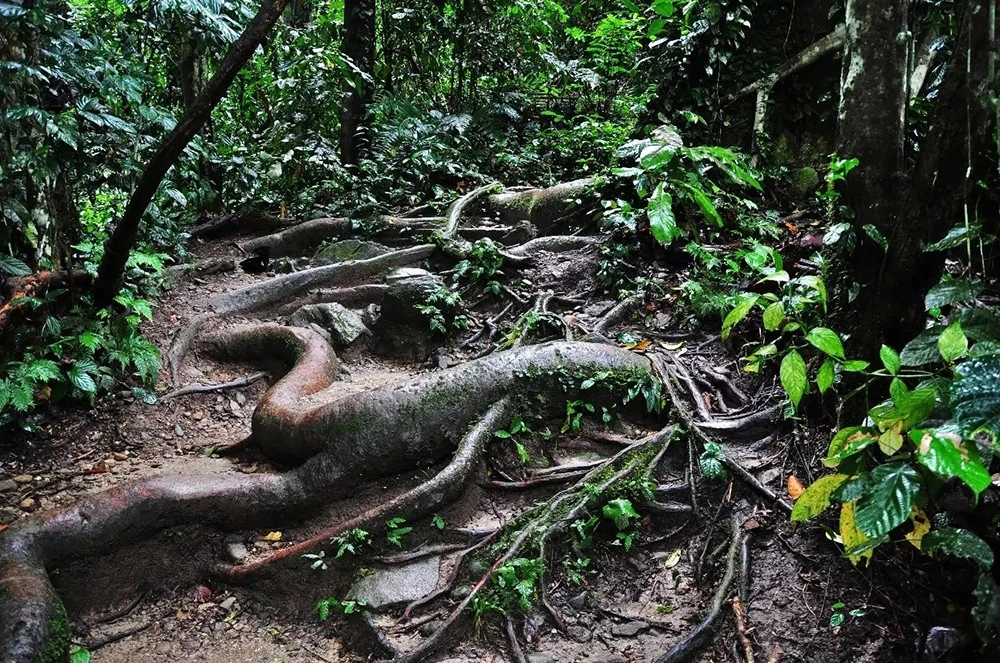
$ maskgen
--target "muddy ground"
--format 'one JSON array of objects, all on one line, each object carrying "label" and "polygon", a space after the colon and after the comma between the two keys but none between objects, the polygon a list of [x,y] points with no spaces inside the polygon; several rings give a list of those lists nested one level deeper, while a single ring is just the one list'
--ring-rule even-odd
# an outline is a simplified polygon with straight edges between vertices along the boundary
[{"label": "muddy ground", "polygon": [[[551,598],[566,620],[564,633],[537,607],[513,623],[530,663],[655,661],[700,620],[722,574],[730,513],[750,532],[745,625],[756,661],[917,661],[924,642],[931,627],[962,623],[961,601],[944,591],[929,562],[900,546],[876,553],[874,569],[854,568],[816,525],[794,525],[738,480],[699,480],[697,512],[644,516],[637,541],[627,553],[601,530],[578,585],[555,573]],[[446,581],[455,552],[401,565],[378,561],[401,551],[381,540],[355,556],[330,559],[327,570],[311,570],[307,559],[241,587],[214,583],[203,571],[214,560],[255,558],[308,537],[364,507],[377,504],[434,474],[434,466],[402,477],[371,483],[320,515],[282,529],[220,533],[191,528],[173,529],[104,558],[82,560],[52,576],[70,611],[77,642],[90,648],[96,663],[138,663],[147,661],[272,662],[361,661],[386,655],[358,614],[318,620],[315,603],[326,597],[349,597],[355,577],[367,582],[372,616],[394,645],[406,650],[431,632],[446,608],[468,590],[456,585],[447,600],[400,622],[401,606]],[[150,475],[275,472],[283,470],[251,452],[224,458],[216,450],[246,438],[254,406],[274,376],[241,388],[182,396],[146,406],[125,391],[92,409],[53,405],[35,417],[36,432],[13,434],[0,442],[0,524],[73,501],[80,495]],[[544,486],[518,492],[490,489],[485,476],[458,502],[436,514],[443,520],[416,520],[402,542],[404,550],[462,540],[473,531],[492,530],[560,487]],[[785,421],[761,441],[724,443],[726,452],[781,496],[790,473],[809,483],[829,438],[828,429],[803,429]],[[209,296],[261,279],[238,270],[207,276],[181,275],[158,300],[154,319],[143,331],[164,350],[187,320],[207,309]],[[520,277],[584,302],[564,312],[585,321],[596,317],[615,303],[592,288],[596,255],[592,249],[544,257]],[[736,357],[726,353],[708,331],[673,331],[669,297],[646,311],[651,328],[636,320],[619,328],[685,360],[696,358],[738,373]],[[345,389],[371,388],[467,359],[477,348],[445,347],[430,360],[411,363],[381,358],[369,337],[340,354],[350,376]],[[546,449],[531,448],[534,457],[560,463],[581,463],[615,453],[615,439],[635,439],[657,428],[655,420],[613,421],[610,430],[589,419],[579,432],[557,436]],[[471,628],[438,661],[514,661],[500,621],[487,619]],[[250,375],[260,367],[216,363],[196,352],[185,364],[181,383],[215,384]],[[712,642],[697,661],[742,661],[747,659],[728,604]],[[688,450],[679,445],[667,455],[659,482],[684,484]],[[193,247],[198,257],[240,257],[230,243],[221,240]],[[764,404],[776,391],[770,382],[742,384]],[[516,461],[509,440],[497,440],[492,457]],[[486,306],[473,312],[472,331],[497,309]],[[643,330],[672,336],[668,343],[643,334]],[[169,389],[164,371],[161,394]]]}]

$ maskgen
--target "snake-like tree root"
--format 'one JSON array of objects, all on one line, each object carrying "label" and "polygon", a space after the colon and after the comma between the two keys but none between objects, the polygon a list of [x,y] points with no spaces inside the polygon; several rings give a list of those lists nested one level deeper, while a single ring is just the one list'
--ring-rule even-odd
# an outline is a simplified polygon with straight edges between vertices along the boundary
[{"label": "snake-like tree root", "polygon": [[[487,434],[507,424],[495,405],[513,393],[542,392],[552,370],[650,372],[650,361],[637,354],[604,344],[556,342],[514,349],[368,393],[338,396],[338,361],[331,347],[316,332],[290,327],[262,325],[219,334],[209,340],[216,350],[234,357],[272,357],[277,353],[294,367],[266,393],[254,412],[251,439],[267,456],[302,463],[286,473],[203,478],[162,476],[93,494],[72,505],[15,522],[0,538],[0,659],[14,663],[59,660],[66,650],[69,633],[66,613],[46,574],[70,560],[101,553],[172,526],[196,523],[231,529],[251,528],[295,517],[349,491],[360,482],[430,464],[447,457],[489,409],[494,413]],[[238,576],[239,566],[228,572]],[[476,460],[468,454],[464,463]]]}]

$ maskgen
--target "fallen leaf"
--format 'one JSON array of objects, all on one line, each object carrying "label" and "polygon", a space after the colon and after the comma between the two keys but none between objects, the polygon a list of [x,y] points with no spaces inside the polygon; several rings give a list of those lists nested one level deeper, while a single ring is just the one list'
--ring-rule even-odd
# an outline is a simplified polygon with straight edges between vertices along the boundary
[{"label": "fallen leaf", "polygon": [[639,351],[643,351],[647,349],[652,343],[652,341],[648,339],[644,339],[635,345],[632,349]]},{"label": "fallen leaf", "polygon": [[278,531],[273,531],[264,536],[262,540],[270,542],[276,542],[281,541],[282,537],[282,532]]},{"label": "fallen leaf", "polygon": [[785,224],[790,233],[794,234],[798,234],[799,230],[798,226],[790,222],[786,222]]},{"label": "fallen leaf", "polygon": [[666,342],[660,341],[660,345],[664,348],[671,351],[675,351],[680,349],[684,346],[684,342]]},{"label": "fallen leaf", "polygon": [[787,481],[787,494],[795,501],[804,492],[805,488],[799,479],[794,475],[789,475]]},{"label": "fallen leaf", "polygon": [[670,569],[676,566],[679,562],[681,558],[682,552],[681,548],[677,548],[667,557],[664,563],[664,569]]}]

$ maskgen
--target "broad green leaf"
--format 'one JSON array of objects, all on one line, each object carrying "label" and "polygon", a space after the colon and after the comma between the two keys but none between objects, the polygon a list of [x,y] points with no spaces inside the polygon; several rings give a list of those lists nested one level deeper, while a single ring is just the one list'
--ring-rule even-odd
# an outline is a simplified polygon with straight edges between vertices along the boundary
[{"label": "broad green leaf", "polygon": [[902,448],[903,444],[903,439],[900,430],[902,426],[902,421],[900,423],[885,430],[879,438],[879,447],[883,454],[887,456],[892,456]]},{"label": "broad green leaf", "polygon": [[945,328],[939,324],[922,332],[908,343],[900,353],[901,365],[911,367],[940,362],[942,360],[938,347],[938,338]]},{"label": "broad green leaf", "polygon": [[964,225],[959,225],[951,229],[944,238],[925,247],[924,252],[932,252],[952,249],[965,243],[969,237],[968,228]]},{"label": "broad green leaf", "polygon": [[976,497],[990,485],[991,479],[989,472],[980,459],[975,443],[967,443],[959,433],[940,429],[936,430],[931,429],[921,430],[917,429],[910,432],[910,437],[917,447],[917,461],[943,478],[957,477],[973,491]]},{"label": "broad green leaf", "polygon": [[807,388],[807,376],[806,365],[802,357],[796,350],[791,350],[783,357],[780,367],[780,380],[782,385],[796,409]]},{"label": "broad green leaf", "polygon": [[26,276],[31,274],[32,270],[27,264],[20,260],[11,256],[4,255],[0,255],[0,272],[9,276]]},{"label": "broad green leaf", "polygon": [[869,362],[862,360],[850,360],[842,362],[841,366],[842,370],[846,372],[863,372],[870,366]]},{"label": "broad green leaf", "polygon": [[828,358],[823,363],[818,370],[816,377],[817,386],[821,394],[832,386],[835,380],[835,362]]},{"label": "broad green leaf", "polygon": [[91,394],[97,392],[97,387],[93,378],[87,373],[74,368],[68,375],[70,381],[76,388],[85,393]]},{"label": "broad green leaf", "polygon": [[986,571],[981,574],[976,588],[973,593],[977,601],[971,612],[976,632],[981,641],[985,643],[993,641],[1000,633],[1000,590],[997,586],[991,572]]},{"label": "broad green leaf", "polygon": [[820,514],[831,505],[830,497],[833,491],[849,477],[843,474],[835,474],[822,477],[809,486],[796,500],[790,517],[791,521],[801,521],[810,519]]},{"label": "broad green leaf", "polygon": [[1000,433],[1000,390],[997,386],[1000,382],[1000,356],[992,356],[967,360],[956,367],[957,377],[951,386],[950,397],[955,419],[964,433],[971,434],[979,430],[986,430],[996,438]]},{"label": "broad green leaf", "polygon": [[[971,308],[958,312],[957,319],[961,324],[962,330],[969,339],[976,341],[1000,341],[1000,312],[993,309]],[[952,315],[952,320],[957,316]]]},{"label": "broad green leaf", "polygon": [[899,354],[893,349],[888,346],[883,345],[880,350],[880,357],[883,365],[889,374],[894,376],[897,375],[901,367],[901,362]]},{"label": "broad green leaf", "polygon": [[852,477],[846,481],[834,491],[832,498],[837,501],[844,503],[857,501],[871,492],[872,488],[871,475],[865,471],[860,474]]},{"label": "broad green leaf", "polygon": [[745,296],[726,317],[723,322],[721,336],[723,340],[728,338],[736,324],[743,320],[757,302],[760,296],[753,294]]},{"label": "broad green leaf", "polygon": [[969,345],[968,340],[962,330],[960,323],[956,321],[950,325],[943,331],[938,339],[938,349],[942,357],[945,361],[950,363],[963,356],[967,353]]},{"label": "broad green leaf", "polygon": [[[865,536],[859,529],[856,522],[856,502],[847,502],[841,506],[840,523],[840,535],[845,551],[859,549],[869,542],[869,537]],[[848,554],[848,559],[855,565],[863,558],[868,559],[872,558],[873,550],[869,548],[856,554]]]},{"label": "broad green leaf", "polygon": [[817,327],[810,330],[806,336],[807,341],[815,347],[826,354],[837,359],[844,360],[845,358],[842,342],[838,334],[830,329],[821,327]]},{"label": "broad green leaf", "polygon": [[763,315],[763,321],[765,329],[769,331],[775,331],[779,329],[785,318],[783,302],[779,301],[771,304],[765,308]]},{"label": "broad green leaf", "polygon": [[990,569],[994,562],[994,554],[990,546],[979,537],[968,530],[959,528],[945,527],[931,532],[924,536],[922,550],[930,555],[937,552],[974,561],[985,571]]},{"label": "broad green leaf", "polygon": [[826,458],[821,461],[828,467],[835,467],[844,460],[876,442],[878,438],[878,431],[872,428],[856,426],[844,428],[837,432],[831,441]]},{"label": "broad green leaf", "polygon": [[887,535],[906,520],[912,509],[914,501],[922,486],[920,475],[905,462],[894,462],[877,466],[871,472],[873,491],[857,502],[856,521],[859,530],[869,539],[879,539]]},{"label": "broad green leaf", "polygon": [[647,214],[650,224],[650,230],[655,239],[664,246],[668,246],[678,237],[685,233],[677,225],[675,216],[672,208],[673,198],[664,188],[664,183],[660,182],[657,186],[649,202],[647,209]]},{"label": "broad green leaf", "polygon": [[90,663],[91,659],[91,652],[85,648],[75,644],[70,646],[69,655],[69,659],[70,663]]},{"label": "broad green leaf", "polygon": [[686,193],[687,197],[697,204],[701,209],[705,217],[719,227],[723,227],[723,221],[715,206],[703,189],[699,186],[677,180],[673,180],[674,184]]},{"label": "broad green leaf", "polygon": [[942,282],[932,287],[925,298],[925,310],[929,310],[955,304],[967,302],[976,299],[985,287],[981,281],[974,279],[954,279]]}]

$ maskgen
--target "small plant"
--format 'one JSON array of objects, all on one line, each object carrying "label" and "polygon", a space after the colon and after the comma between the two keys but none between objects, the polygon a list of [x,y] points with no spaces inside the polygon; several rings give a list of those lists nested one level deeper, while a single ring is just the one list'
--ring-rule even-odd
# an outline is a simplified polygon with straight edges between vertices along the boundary
[{"label": "small plant", "polygon": [[617,498],[606,503],[602,510],[603,516],[614,523],[618,530],[616,537],[616,544],[622,545],[626,551],[630,549],[637,535],[632,526],[641,517],[635,510],[630,500],[623,498]]},{"label": "small plant", "polygon": [[588,568],[590,564],[590,560],[584,557],[568,556],[563,559],[562,564],[565,570],[568,579],[576,585],[582,585],[585,581],[585,576],[588,572]]},{"label": "small plant", "polygon": [[331,543],[337,547],[337,552],[334,558],[340,558],[345,554],[355,555],[362,546],[371,544],[370,535],[367,531],[357,528],[353,528],[337,536],[331,538]]},{"label": "small plant", "polygon": [[506,615],[517,609],[527,612],[531,609],[537,593],[537,584],[541,575],[543,562],[539,559],[515,558],[498,567],[490,578],[488,587],[473,598],[471,608],[478,620],[491,611]]},{"label": "small plant", "polygon": [[709,480],[724,478],[728,475],[724,465],[725,457],[723,447],[719,444],[714,442],[710,442],[705,445],[705,449],[699,458],[699,464],[702,475]]},{"label": "small plant", "polygon": [[585,412],[595,413],[595,406],[591,403],[580,400],[572,400],[566,402],[566,418],[560,432],[564,433],[568,431],[575,432],[579,431],[581,426],[582,418]]},{"label": "small plant", "polygon": [[484,238],[476,241],[467,253],[467,257],[456,264],[454,270],[454,278],[456,282],[463,279],[472,284],[484,283],[483,291],[498,295],[501,291],[501,285],[497,278],[503,275],[501,268],[504,260],[499,247],[490,238]]},{"label": "small plant", "polygon": [[362,599],[346,600],[341,600],[331,597],[317,601],[316,610],[320,621],[326,621],[330,616],[332,612],[348,615],[353,614],[368,605],[366,601]]},{"label": "small plant", "polygon": [[391,544],[400,548],[402,547],[402,540],[405,535],[413,531],[413,528],[405,525],[406,521],[403,517],[396,517],[389,520],[386,524],[387,529],[386,540]]},{"label": "small plant", "polygon": [[322,550],[314,554],[310,553],[306,553],[301,556],[306,559],[311,561],[310,565],[310,569],[315,570],[328,570],[328,565],[325,560],[325,551]]},{"label": "small plant", "polygon": [[[513,439],[514,435],[525,434],[530,434],[532,431],[524,422],[520,416],[514,416],[511,421],[510,430],[498,430],[493,434],[500,439]],[[515,450],[522,464],[527,464],[531,459],[530,454],[524,444],[516,440],[514,440]]]},{"label": "small plant", "polygon": [[432,517],[431,522],[432,526],[433,526],[439,530],[444,530],[446,526],[446,523],[443,517],[435,513]]},{"label": "small plant", "polygon": [[83,646],[72,644],[69,651],[69,659],[70,663],[90,663],[91,659],[91,652]]},{"label": "small plant", "polygon": [[459,313],[463,307],[462,298],[460,294],[442,286],[427,295],[424,305],[416,305],[417,310],[426,318],[431,331],[442,336],[448,336],[456,332],[468,329],[468,317]]},{"label": "small plant", "polygon": [[830,627],[835,628],[841,626],[845,621],[847,616],[858,618],[863,617],[867,615],[867,611],[864,607],[852,609],[845,614],[843,611],[847,606],[842,602],[836,602],[831,606],[832,612],[830,619]]},{"label": "small plant", "polygon": [[577,519],[571,523],[570,527],[575,536],[574,549],[581,551],[587,550],[593,544],[593,533],[599,523],[599,518],[596,516],[592,516],[587,519]]}]

